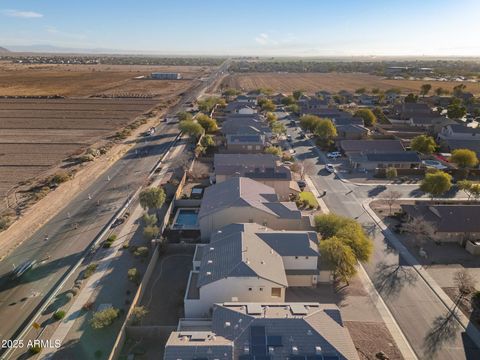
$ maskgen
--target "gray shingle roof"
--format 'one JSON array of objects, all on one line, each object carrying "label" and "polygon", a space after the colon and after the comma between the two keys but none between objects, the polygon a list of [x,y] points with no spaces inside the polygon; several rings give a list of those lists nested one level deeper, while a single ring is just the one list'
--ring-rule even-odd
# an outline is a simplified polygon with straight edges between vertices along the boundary
[{"label": "gray shingle roof", "polygon": [[420,163],[421,161],[417,153],[412,151],[405,151],[401,152],[377,153],[367,153],[365,156],[368,161],[388,162],[388,161],[397,162],[403,162]]},{"label": "gray shingle roof", "polygon": [[414,205],[402,205],[402,209],[410,215],[414,217],[422,217],[427,221],[433,223],[438,232],[456,232],[460,233],[465,232],[471,232],[480,233],[480,205],[429,205],[418,204]]},{"label": "gray shingle roof", "polygon": [[405,150],[400,140],[344,140],[339,143],[344,152],[357,152],[361,153],[376,152],[400,152]]},{"label": "gray shingle roof", "polygon": [[270,231],[266,232],[260,230],[255,232],[256,235],[278,253],[282,256],[318,256],[318,240],[315,232],[295,231],[282,232],[280,231]]},{"label": "gray shingle roof", "polygon": [[259,115],[242,115],[236,114],[228,117],[221,125],[221,132],[225,135],[237,134],[254,133],[271,133],[271,130],[268,126]]},{"label": "gray shingle roof", "polygon": [[216,175],[237,176],[243,176],[255,179],[277,179],[290,181],[292,177],[290,169],[284,166],[278,166],[277,164],[276,157],[270,154],[214,154],[214,167]]},{"label": "gray shingle roof", "polygon": [[259,240],[252,230],[256,229],[258,225],[254,224],[233,224],[223,228],[212,237],[210,244],[203,254],[201,262],[197,284],[200,287],[227,277],[259,277],[276,283],[283,286],[288,286],[282,259],[280,255],[264,242]]},{"label": "gray shingle roof", "polygon": [[294,203],[289,203],[279,202],[274,189],[268,186],[251,179],[244,177],[233,177],[221,183],[216,184],[206,188],[202,201],[198,217],[199,220],[204,217],[230,207],[253,207],[270,214],[282,218],[301,219],[301,213]]},{"label": "gray shingle roof", "polygon": [[449,125],[453,132],[457,133],[472,134],[480,134],[480,128],[473,128],[458,124],[452,124],[450,125]]}]

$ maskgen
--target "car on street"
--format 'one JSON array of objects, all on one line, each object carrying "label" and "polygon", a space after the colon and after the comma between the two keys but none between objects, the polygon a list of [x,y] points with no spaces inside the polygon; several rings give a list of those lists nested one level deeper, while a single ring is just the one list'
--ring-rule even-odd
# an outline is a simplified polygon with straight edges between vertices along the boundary
[{"label": "car on street", "polygon": [[335,168],[334,168],[333,164],[329,164],[329,163],[325,165],[325,168],[328,172],[333,173],[335,172]]},{"label": "car on street", "polygon": [[340,152],[336,151],[332,152],[327,153],[327,157],[333,159],[334,159],[338,158],[342,156]]},{"label": "car on street", "polygon": [[428,168],[434,168],[440,170],[444,170],[448,168],[448,167],[443,164],[439,161],[435,160],[423,160],[422,163],[424,165]]}]

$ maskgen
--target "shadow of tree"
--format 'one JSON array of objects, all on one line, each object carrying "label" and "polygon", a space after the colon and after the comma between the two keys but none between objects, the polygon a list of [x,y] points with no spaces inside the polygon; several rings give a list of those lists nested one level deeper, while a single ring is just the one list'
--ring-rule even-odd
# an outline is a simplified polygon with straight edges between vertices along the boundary
[{"label": "shadow of tree", "polygon": [[418,278],[411,268],[404,267],[401,262],[392,264],[388,264],[383,261],[377,264],[373,282],[377,290],[383,295],[390,296],[398,294],[405,285],[411,285],[415,283]]},{"label": "shadow of tree", "polygon": [[455,339],[455,332],[458,330],[459,324],[456,319],[455,316],[457,309],[453,308],[445,315],[436,317],[433,322],[431,328],[424,338],[424,354],[427,358],[434,359],[439,351],[445,344],[452,343]]}]

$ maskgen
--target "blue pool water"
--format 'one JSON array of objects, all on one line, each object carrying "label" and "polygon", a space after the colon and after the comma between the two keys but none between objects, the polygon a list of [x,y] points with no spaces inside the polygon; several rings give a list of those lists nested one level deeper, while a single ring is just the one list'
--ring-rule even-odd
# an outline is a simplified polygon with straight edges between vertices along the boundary
[{"label": "blue pool water", "polygon": [[190,227],[197,225],[197,221],[198,213],[196,209],[179,209],[178,212],[175,222],[174,226],[175,228]]}]

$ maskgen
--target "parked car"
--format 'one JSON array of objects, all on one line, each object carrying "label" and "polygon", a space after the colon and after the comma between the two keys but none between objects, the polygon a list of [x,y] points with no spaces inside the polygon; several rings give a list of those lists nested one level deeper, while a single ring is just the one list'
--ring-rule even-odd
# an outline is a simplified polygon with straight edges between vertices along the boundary
[{"label": "parked car", "polygon": [[325,168],[328,172],[333,173],[335,172],[335,168],[334,168],[333,164],[329,164],[329,163],[325,165]]},{"label": "parked car", "polygon": [[434,168],[440,170],[444,170],[448,168],[448,167],[443,164],[439,161],[433,160],[423,160],[422,163],[423,164],[428,168]]},{"label": "parked car", "polygon": [[332,152],[327,153],[327,157],[330,158],[334,159],[338,158],[342,156],[340,152],[336,151]]}]

